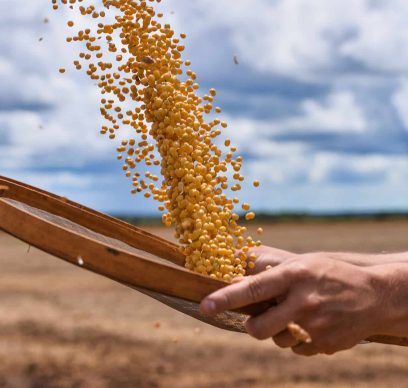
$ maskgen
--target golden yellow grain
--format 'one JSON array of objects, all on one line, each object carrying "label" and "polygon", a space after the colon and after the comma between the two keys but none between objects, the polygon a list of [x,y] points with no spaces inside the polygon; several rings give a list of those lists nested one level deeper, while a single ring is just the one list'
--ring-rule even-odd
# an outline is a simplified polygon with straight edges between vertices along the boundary
[{"label": "golden yellow grain", "polygon": [[255,218],[255,214],[254,212],[250,212],[246,214],[245,217],[246,220],[253,220]]},{"label": "golden yellow grain", "polygon": [[[187,35],[183,33],[177,38],[170,25],[161,23],[162,14],[156,14],[153,4],[161,0],[102,0],[102,8],[81,5],[82,1],[69,0],[69,6],[77,5],[78,14],[89,20],[89,28],[79,31],[66,41],[82,43],[86,49],[74,63],[76,69],[85,69],[87,74],[99,88],[102,95],[100,111],[105,122],[100,132],[113,140],[118,138],[123,128],[131,128],[133,134],[130,138],[120,139],[117,158],[124,161],[123,171],[132,181],[132,192],[159,201],[164,225],[175,227],[175,234],[186,257],[186,268],[228,282],[235,277],[244,275],[246,267],[252,268],[254,259],[244,253],[257,244],[251,237],[245,237],[247,229],[237,224],[239,216],[233,209],[240,203],[238,198],[229,199],[225,190],[240,191],[244,178],[240,173],[243,157],[234,155],[236,149],[228,138],[223,144],[230,149],[225,156],[217,144],[217,139],[228,125],[217,118],[210,119],[208,115],[221,112],[221,108],[215,106],[216,89],[210,89],[207,94],[199,95],[198,75],[190,69],[191,61],[181,59],[186,46],[180,43]],[[135,170],[143,164],[159,171],[142,173]],[[244,215],[247,220],[255,219],[255,214],[251,212]],[[250,204],[243,204],[242,209],[250,210]],[[233,170],[232,179],[227,176],[229,169]],[[242,250],[243,254],[235,255],[236,250]],[[69,21],[68,26],[73,27],[74,23]],[[55,0],[51,3],[58,8]]]}]

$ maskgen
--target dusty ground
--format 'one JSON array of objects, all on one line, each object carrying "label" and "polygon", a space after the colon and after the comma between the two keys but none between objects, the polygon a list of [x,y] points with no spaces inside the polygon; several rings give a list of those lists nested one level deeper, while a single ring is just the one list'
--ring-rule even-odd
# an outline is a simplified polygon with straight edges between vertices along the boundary
[{"label": "dusty ground", "polygon": [[[197,322],[113,282],[69,265],[34,249],[28,250],[27,245],[0,233],[0,387],[188,387],[266,386],[293,387],[325,387],[329,385],[341,387],[391,387],[408,385],[408,349],[375,345],[364,345],[332,357],[301,358],[275,348],[271,342],[259,343],[243,335],[224,332]],[[297,225],[287,224],[266,226],[265,243],[299,252],[322,249],[329,250],[353,250],[374,252],[408,250],[408,221],[383,222],[315,223]]]}]

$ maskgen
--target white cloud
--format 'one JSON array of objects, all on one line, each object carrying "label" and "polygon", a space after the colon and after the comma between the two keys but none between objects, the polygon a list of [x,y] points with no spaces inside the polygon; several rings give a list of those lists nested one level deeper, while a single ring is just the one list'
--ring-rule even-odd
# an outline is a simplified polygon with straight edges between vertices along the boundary
[{"label": "white cloud", "polygon": [[307,131],[308,133],[319,132],[335,132],[339,133],[358,132],[364,132],[368,129],[368,125],[364,113],[358,104],[351,92],[346,91],[342,92],[336,92],[328,96],[323,103],[312,100],[307,100],[301,103],[300,107],[303,113],[302,115],[283,120],[274,125],[275,127],[280,128],[282,132],[293,131]]},{"label": "white cloud", "polygon": [[408,79],[402,79],[400,82],[400,87],[396,92],[393,97],[393,104],[397,111],[400,118],[404,125],[405,128],[408,132]]},{"label": "white cloud", "polygon": [[[399,130],[385,112],[384,127],[377,128],[379,114],[370,105],[373,100],[386,111],[392,106],[408,129],[408,81],[400,76],[408,67],[408,28],[408,3],[403,0],[376,1],[364,0],[243,0],[232,2],[228,0],[163,0],[160,6],[167,11],[166,17],[178,30],[189,33],[187,53],[200,70],[199,77],[208,80],[229,77],[223,86],[239,96],[242,104],[251,99],[247,113],[242,113],[237,104],[230,107],[226,116],[231,125],[227,134],[242,152],[251,156],[244,168],[249,180],[259,178],[266,182],[259,193],[249,193],[249,197],[260,200],[258,208],[293,207],[310,206],[319,197],[320,189],[326,193],[321,203],[327,206],[347,207],[347,201],[357,204],[352,190],[362,196],[367,194],[366,184],[376,182],[380,206],[399,198],[399,193],[386,189],[385,185],[396,188],[407,185],[408,158],[402,155],[344,155],[311,146],[303,141],[275,141],[274,136],[295,133],[315,135],[344,136],[351,146],[355,136],[366,136],[369,141],[373,129],[386,133]],[[113,208],[110,200],[120,193],[120,199],[115,206],[125,209],[133,203],[115,157],[114,144],[99,135],[98,93],[95,87],[85,76],[73,71],[70,63],[80,48],[65,44],[66,20],[76,18],[70,10],[51,12],[49,2],[2,0],[0,4],[0,151],[2,155],[0,171],[55,191],[63,190],[92,205]],[[288,81],[294,83],[307,80],[312,86],[326,87],[317,93],[304,91],[301,98],[294,92],[278,100],[291,106],[284,114],[270,114],[268,104],[263,107],[266,118],[255,118],[253,111],[269,97],[279,96]],[[117,166],[117,179],[105,171],[87,171],[80,168],[90,163]],[[253,85],[253,76],[262,81],[265,77],[265,90],[259,93]],[[370,80],[361,94],[359,73]],[[231,62],[234,54],[238,54],[241,64],[238,68]],[[393,95],[391,103],[385,94],[376,94],[379,89]],[[58,67],[67,67],[64,77],[58,74]],[[145,201],[134,201],[142,211]],[[350,189],[347,195],[340,195],[348,184]],[[276,203],[269,203],[276,192]],[[47,24],[43,23],[44,16],[51,21]],[[247,87],[254,87],[249,97]],[[32,166],[42,171],[33,173]]]},{"label": "white cloud", "polygon": [[[318,80],[334,74],[341,68],[344,61],[352,61],[374,71],[396,72],[406,72],[408,64],[408,42],[408,26],[406,22],[408,11],[408,3],[403,0],[377,1],[365,0],[291,0],[261,1],[241,0],[231,5],[231,0],[203,0],[191,2],[181,0],[178,11],[183,15],[179,19],[179,24],[187,25],[193,36],[205,35],[215,27],[230,32],[229,38],[233,46],[232,50],[237,53],[245,65],[261,71],[293,77]],[[189,18],[192,13],[195,17]]]},{"label": "white cloud", "polygon": [[366,176],[369,180],[371,176],[383,177],[382,181],[386,184],[394,180],[396,176],[406,175],[408,164],[407,158],[399,156],[387,157],[380,155],[359,156],[357,155],[341,155],[321,152],[314,157],[313,167],[310,174],[312,181],[316,183],[323,183],[329,179],[333,171],[340,171],[344,173],[345,183],[347,183],[347,174],[361,177],[362,182]]},{"label": "white cloud", "polygon": [[[364,133],[369,130],[368,123],[364,113],[355,100],[354,96],[348,92],[333,92],[322,103],[311,99],[303,101],[300,105],[301,114],[283,119],[271,119],[265,120],[227,117],[227,121],[231,124],[225,134],[240,146],[240,150],[262,160],[256,162],[259,169],[263,158],[282,158],[286,155],[297,155],[309,152],[302,142],[297,141],[277,142],[270,139],[275,135],[284,135],[292,133],[301,134],[343,134]],[[265,162],[266,166],[270,163]]]},{"label": "white cloud", "polygon": [[356,31],[355,36],[340,47],[339,52],[343,55],[351,58],[374,70],[388,72],[401,72],[406,73],[408,66],[408,52],[406,49],[408,46],[408,26],[406,22],[408,11],[408,3],[403,0],[393,0],[389,1],[379,1],[376,7],[367,7],[366,12],[364,12],[355,27]]},{"label": "white cloud", "polygon": [[[245,25],[246,15],[245,10],[240,16],[241,25],[248,27],[235,30],[234,42],[243,57],[247,59],[249,65],[263,71],[298,77],[311,75],[318,76],[318,72],[336,66],[336,55],[333,38],[341,38],[357,21],[363,10],[364,1],[355,1],[349,2],[342,0],[322,1],[296,0],[287,0],[264,3],[264,8],[253,7],[252,17],[254,22],[249,25]],[[256,22],[260,14],[264,15]]]}]

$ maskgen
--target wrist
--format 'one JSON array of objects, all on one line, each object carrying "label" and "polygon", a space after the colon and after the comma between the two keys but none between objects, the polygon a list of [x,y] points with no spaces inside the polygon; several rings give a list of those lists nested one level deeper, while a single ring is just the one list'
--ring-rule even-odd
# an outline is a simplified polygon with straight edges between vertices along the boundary
[{"label": "wrist", "polygon": [[380,332],[372,334],[396,336],[408,336],[408,264],[401,263],[395,264],[385,264],[367,268],[371,277],[371,282],[375,290],[375,294],[377,299],[376,304],[376,312],[372,318],[377,321],[376,326]]}]

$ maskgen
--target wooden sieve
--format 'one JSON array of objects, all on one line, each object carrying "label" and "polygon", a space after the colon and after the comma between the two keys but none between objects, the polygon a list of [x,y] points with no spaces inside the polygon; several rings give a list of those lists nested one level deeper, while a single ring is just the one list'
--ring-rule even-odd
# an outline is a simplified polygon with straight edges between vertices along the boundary
[{"label": "wooden sieve", "polygon": [[[201,275],[188,270],[184,267],[185,259],[175,244],[127,223],[100,213],[66,199],[8,178],[0,177],[0,229],[36,248],[75,265],[111,279],[145,294],[185,314],[222,329],[245,333],[244,322],[249,315],[256,315],[270,307],[269,302],[221,314],[214,318],[203,317],[199,311],[199,303],[207,295],[227,285],[228,283]],[[383,336],[375,336],[367,341],[397,345],[408,346],[408,338],[402,338]]]}]

